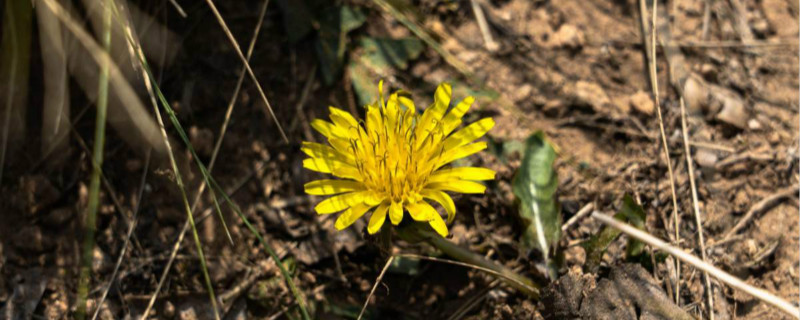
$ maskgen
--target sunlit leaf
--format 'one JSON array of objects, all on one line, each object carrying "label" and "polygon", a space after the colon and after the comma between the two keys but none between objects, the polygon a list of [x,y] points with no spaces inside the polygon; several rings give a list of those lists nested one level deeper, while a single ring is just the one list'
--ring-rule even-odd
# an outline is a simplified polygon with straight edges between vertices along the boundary
[{"label": "sunlit leaf", "polygon": [[525,226],[522,242],[526,247],[540,250],[548,266],[548,272],[551,277],[555,277],[555,267],[553,260],[561,233],[562,218],[559,205],[556,198],[556,194],[558,183],[557,175],[553,166],[556,156],[556,152],[554,148],[547,140],[543,132],[539,131],[530,136],[527,140],[523,159],[512,183],[513,191],[519,203],[519,215]]}]

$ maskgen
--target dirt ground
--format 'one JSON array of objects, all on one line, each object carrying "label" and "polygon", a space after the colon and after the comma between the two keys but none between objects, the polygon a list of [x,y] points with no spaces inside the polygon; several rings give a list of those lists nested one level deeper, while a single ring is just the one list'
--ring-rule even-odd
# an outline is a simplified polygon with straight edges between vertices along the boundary
[{"label": "dirt ground", "polygon": [[[800,298],[800,238],[798,205],[798,107],[798,3],[784,0],[659,1],[657,74],[660,104],[681,219],[676,239],[671,191],[648,70],[648,62],[642,26],[639,1],[532,1],[522,0],[478,1],[497,47],[489,51],[470,1],[421,0],[411,3],[417,21],[469,74],[428,44],[405,65],[377,75],[392,89],[410,90],[418,106],[427,106],[437,83],[452,81],[456,101],[472,90],[479,98],[469,121],[491,115],[497,123],[487,139],[498,146],[471,158],[473,163],[498,171],[485,195],[456,196],[457,215],[450,240],[496,262],[536,278],[542,257],[524,248],[510,181],[520,162],[519,153],[504,153],[501,147],[541,129],[560,150],[555,166],[559,177],[558,196],[565,222],[588,203],[601,213],[615,213],[628,193],[647,211],[646,231],[699,256],[700,250],[681,124],[680,93],[684,94],[699,210],[709,263],[795,304]],[[361,221],[341,232],[334,229],[335,215],[319,216],[312,209],[322,198],[305,195],[302,184],[321,176],[302,168],[301,141],[322,141],[321,135],[309,129],[309,119],[326,118],[328,105],[362,113],[351,73],[341,72],[328,85],[315,52],[320,25],[294,40],[286,1],[271,1],[250,63],[290,141],[284,143],[253,82],[245,78],[212,174],[292,271],[296,282],[319,319],[355,319],[387,258]],[[580,244],[599,231],[601,223],[586,217],[565,231],[560,243],[565,255],[560,280],[547,286],[545,298],[537,301],[499,283],[483,272],[437,262],[398,259],[378,286],[367,310],[370,319],[556,319],[571,318],[660,319],[623,294],[619,304],[593,297],[616,280],[637,275],[668,303],[674,303],[675,282],[681,287],[677,308],[703,320],[709,317],[703,273],[683,263],[677,280],[671,256],[638,270],[625,259],[626,236],[613,241],[598,270],[585,270],[586,252]],[[90,171],[91,149],[94,129],[94,108],[78,119],[82,106],[92,105],[77,86],[71,86],[73,133],[59,161],[38,151],[39,138],[42,80],[38,43],[33,41],[28,133],[7,158],[0,193],[0,309],[25,304],[35,319],[69,319],[74,311]],[[113,272],[132,219],[137,223],[99,318],[104,319],[137,319],[155,290],[187,215],[171,167],[163,154],[149,157],[111,127],[107,135],[103,171],[108,184],[102,187],[89,305],[93,311]],[[242,64],[205,2],[182,1],[185,19],[167,1],[132,3],[172,32],[172,62],[154,67],[162,91],[177,113],[203,163],[209,160]],[[298,317],[293,298],[272,261],[233,211],[222,210],[234,244],[229,243],[209,196],[202,196],[196,215],[212,214],[198,225],[216,294],[221,297],[225,319],[277,319]],[[159,319],[213,319],[193,240],[185,237],[150,316]],[[407,27],[372,1],[352,0],[308,7],[351,5],[365,14],[365,23],[348,34],[344,60],[357,64],[366,51],[355,47],[365,37],[417,37]],[[790,319],[778,309],[712,279],[715,319]],[[243,50],[248,46],[262,3],[255,1],[217,1],[217,5]],[[172,125],[166,128],[184,166],[190,202],[203,180]],[[395,241],[394,253],[438,255],[429,245]],[[750,210],[756,213],[737,233],[727,235]],[[142,84],[135,85],[151,112]]]}]

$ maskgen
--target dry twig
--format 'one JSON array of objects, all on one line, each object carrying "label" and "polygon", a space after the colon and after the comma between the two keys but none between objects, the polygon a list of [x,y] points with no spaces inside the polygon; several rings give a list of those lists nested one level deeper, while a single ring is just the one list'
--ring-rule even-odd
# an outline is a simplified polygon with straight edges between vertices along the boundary
[{"label": "dry twig", "polygon": [[[691,156],[686,118],[687,118],[685,104],[683,97],[681,95],[680,99],[682,134],[684,142],[686,159],[692,198],[696,226],[698,231],[698,239],[701,253],[701,257],[704,262],[707,261],[707,256],[706,252],[704,234],[698,200],[696,183],[695,182],[693,163]],[[709,308],[708,310],[710,319],[714,319],[713,289],[708,273],[704,273],[705,283]]]},{"label": "dry twig", "polygon": [[[651,39],[648,47],[647,34],[647,25],[646,18],[647,12],[645,0],[640,0],[639,4],[641,23],[641,29],[646,55],[647,53],[649,76],[657,113],[659,127],[665,161],[668,171],[673,207],[674,233],[676,243],[680,243],[680,232],[679,234],[680,219],[678,208],[675,184],[675,180],[669,153],[669,149],[665,132],[663,118],[659,98],[659,94],[657,77],[656,54],[656,33],[657,1],[653,0],[652,24],[650,25]],[[675,292],[675,296],[676,304],[679,304],[680,290],[680,264],[676,259]]]},{"label": "dry twig", "polygon": [[778,204],[785,199],[794,196],[798,196],[799,186],[796,184],[792,186],[768,197],[763,199],[750,208],[746,214],[742,218],[731,230],[727,232],[721,241],[725,241],[743,229],[756,215],[766,211]]},{"label": "dry twig", "polygon": [[647,233],[615,219],[605,214],[594,212],[592,215],[593,218],[645,243],[657,249],[661,250],[694,267],[708,273],[720,281],[738,290],[740,290],[760,300],[777,308],[795,318],[800,319],[800,309],[791,303],[764,290],[752,286],[724,271],[692,255],[685,252],[681,249],[670,245]]}]

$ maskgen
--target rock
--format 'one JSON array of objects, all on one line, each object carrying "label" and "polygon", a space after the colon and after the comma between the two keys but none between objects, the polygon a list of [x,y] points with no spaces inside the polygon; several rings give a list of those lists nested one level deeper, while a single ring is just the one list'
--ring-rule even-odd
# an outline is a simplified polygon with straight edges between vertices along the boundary
[{"label": "rock", "polygon": [[513,99],[516,103],[517,102],[525,100],[530,96],[533,91],[533,86],[529,84],[526,83],[518,87],[515,91],[513,95]]},{"label": "rock", "polygon": [[728,95],[720,96],[716,98],[721,99],[722,105],[722,110],[716,115],[715,119],[742,129],[746,129],[748,120],[750,118],[745,108],[744,102],[738,96]]},{"label": "rock", "polygon": [[629,97],[629,103],[632,108],[642,114],[647,115],[652,115],[655,109],[653,100],[649,94],[641,90],[634,94]]},{"label": "rock", "polygon": [[626,115],[631,113],[631,106],[630,97],[628,96],[615,96],[611,98],[613,104],[616,108],[621,114]]},{"label": "rock", "polygon": [[686,108],[688,113],[694,115],[702,114],[704,110],[706,110],[708,106],[710,97],[707,86],[701,78],[697,76],[689,76],[684,84],[683,91]]},{"label": "rock", "polygon": [[595,112],[599,112],[603,111],[604,107],[610,103],[610,100],[603,88],[595,83],[583,81],[579,81],[573,85],[567,85],[565,88],[566,94],[572,98],[576,104],[581,105],[591,106]]},{"label": "rock", "polygon": [[13,236],[13,242],[17,248],[28,251],[38,253],[48,250],[54,247],[54,243],[51,237],[43,235],[40,227],[35,225],[31,225],[22,228],[17,234]]},{"label": "rock", "polygon": [[196,320],[198,319],[197,314],[194,308],[195,307],[188,306],[183,307],[178,313],[178,319],[183,320]]},{"label": "rock", "polygon": [[174,304],[170,301],[165,301],[162,307],[162,314],[166,319],[170,319],[174,317],[175,315],[175,308]]},{"label": "rock", "polygon": [[749,119],[747,123],[747,127],[752,130],[758,130],[762,128],[762,126],[760,122],[756,119]]},{"label": "rock", "polygon": [[717,69],[713,64],[709,63],[704,63],[700,68],[700,73],[707,79],[716,79],[717,75]]},{"label": "rock", "polygon": [[545,103],[542,108],[543,113],[547,116],[551,117],[555,116],[560,113],[564,106],[564,102],[561,100],[553,99],[555,100],[550,100]]},{"label": "rock", "polygon": [[109,256],[97,246],[95,246],[93,252],[92,270],[96,274],[110,270],[112,263]]},{"label": "rock", "polygon": [[568,24],[563,24],[556,32],[552,34],[549,41],[552,47],[560,47],[572,49],[576,49],[582,47],[584,43],[584,35],[582,31],[576,27],[572,25]]},{"label": "rock", "polygon": [[696,153],[694,157],[695,160],[701,168],[714,168],[718,160],[718,156],[713,151],[703,148],[699,148]]},{"label": "rock", "polygon": [[61,227],[69,220],[73,217],[74,210],[69,207],[64,207],[58,208],[52,210],[44,217],[42,221],[46,226],[51,227]]}]

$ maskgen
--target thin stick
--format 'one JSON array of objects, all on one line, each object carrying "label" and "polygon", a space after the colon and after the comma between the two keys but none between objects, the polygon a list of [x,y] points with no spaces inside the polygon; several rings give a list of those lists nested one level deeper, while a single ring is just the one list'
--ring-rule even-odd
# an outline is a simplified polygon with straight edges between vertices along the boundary
[{"label": "thin stick", "polygon": [[169,0],[178,13],[182,18],[187,18],[187,15],[183,9],[177,2],[176,0]]},{"label": "thin stick", "polygon": [[593,203],[588,203],[583,207],[572,217],[565,223],[561,226],[562,233],[566,232],[569,228],[580,220],[589,215],[593,211],[594,207]]},{"label": "thin stick", "polygon": [[655,248],[665,252],[686,263],[698,269],[708,273],[720,281],[736,289],[744,292],[760,300],[777,308],[795,318],[800,319],[800,310],[794,305],[764,290],[752,286],[716,267],[692,255],[685,252],[681,249],[670,245],[645,232],[617,220],[605,214],[594,212],[592,215],[593,218],[645,243]]},{"label": "thin stick", "polygon": [[125,240],[122,247],[118,258],[111,276],[96,307],[92,320],[96,320],[111,288],[115,280],[131,239],[131,237],[136,226],[138,213],[142,197],[151,158],[149,150],[146,158],[139,190],[136,202],[133,209],[133,216],[129,225]]},{"label": "thin stick", "polygon": [[729,153],[733,153],[737,151],[733,148],[729,147],[715,144],[706,142],[694,141],[689,141],[689,145],[693,147],[700,148],[708,149],[726,152]]},{"label": "thin stick", "polygon": [[391,256],[387,261],[384,266],[381,272],[377,278],[364,304],[356,320],[361,320],[362,317],[368,305],[370,300],[385,274],[395,257]]},{"label": "thin stick", "polygon": [[[694,173],[693,162],[691,156],[686,118],[686,112],[685,103],[683,98],[681,95],[680,100],[682,133],[684,142],[687,165],[687,169],[689,176],[695,220],[702,260],[707,262],[707,257],[705,245],[704,234],[698,200],[697,191]],[[704,273],[705,283],[709,307],[708,311],[710,320],[714,320],[713,288],[707,272]]]},{"label": "thin stick", "polygon": [[798,192],[799,188],[798,183],[792,186],[768,197],[763,199],[750,208],[740,221],[729,231],[725,235],[722,241],[724,241],[731,237],[740,231],[753,219],[755,215],[765,211],[776,205],[786,198],[793,196],[798,196]]},{"label": "thin stick", "polygon": [[251,68],[249,62],[242,52],[237,42],[230,31],[221,15],[211,0],[206,0],[206,2],[209,6],[235,50],[245,67],[250,77],[255,84],[258,91],[270,115],[273,119],[284,141],[287,143],[289,142],[288,138],[274,113],[272,108],[259,82]]},{"label": "thin stick", "polygon": [[[665,161],[668,171],[673,207],[674,230],[676,243],[680,243],[680,235],[679,231],[680,223],[680,216],[678,213],[678,208],[674,175],[669,154],[669,149],[665,133],[664,124],[660,103],[657,76],[656,53],[656,20],[657,0],[653,0],[653,4],[650,46],[644,45],[650,50],[645,50],[649,55],[649,75],[654,96],[654,102],[656,107],[659,127]],[[676,269],[675,298],[676,304],[680,305],[680,263],[676,260],[675,271]],[[645,0],[640,0],[640,11],[643,37],[646,39],[646,30],[645,32],[646,23],[645,14],[647,13]]]},{"label": "thin stick", "polygon": [[471,0],[471,6],[483,38],[486,49],[491,52],[495,51],[499,48],[497,44],[493,38],[487,22],[482,9],[476,0]]}]

